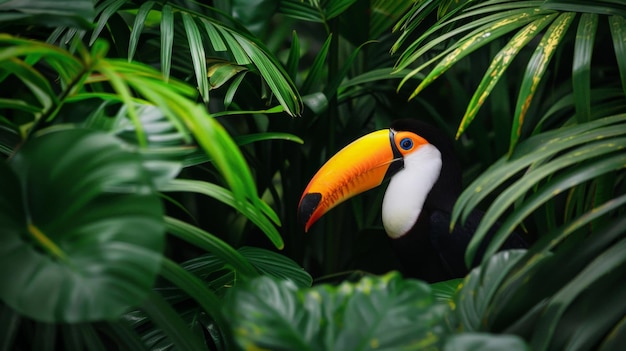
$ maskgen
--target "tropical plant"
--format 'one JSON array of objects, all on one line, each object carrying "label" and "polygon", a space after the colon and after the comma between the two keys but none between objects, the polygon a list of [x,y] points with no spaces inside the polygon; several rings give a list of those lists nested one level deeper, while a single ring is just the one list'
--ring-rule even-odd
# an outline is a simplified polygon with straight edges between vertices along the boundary
[{"label": "tropical plant", "polygon": [[[19,349],[267,349],[302,350],[399,348],[460,350],[593,349],[612,350],[626,341],[626,279],[624,149],[626,145],[626,8],[619,1],[452,1],[448,0],[384,1],[218,0],[214,1],[60,0],[0,1],[0,153],[0,223],[2,233],[0,300],[0,350]],[[371,192],[340,206],[305,236],[296,216],[297,203],[309,177],[331,154],[358,136],[404,117],[428,120],[456,138],[467,187],[454,209],[456,224],[477,206],[488,210],[465,257],[470,263],[491,224],[501,222],[482,263],[464,278],[430,285],[385,272],[398,268],[379,223],[381,192]],[[528,250],[493,254],[513,229],[527,231],[537,242]]]}]

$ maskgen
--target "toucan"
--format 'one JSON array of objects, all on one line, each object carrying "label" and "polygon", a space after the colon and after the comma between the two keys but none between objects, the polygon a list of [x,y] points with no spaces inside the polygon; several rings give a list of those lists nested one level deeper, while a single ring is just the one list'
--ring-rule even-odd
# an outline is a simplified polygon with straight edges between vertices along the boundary
[{"label": "toucan", "polygon": [[[458,225],[450,232],[451,211],[462,190],[462,169],[456,156],[452,140],[435,127],[416,119],[403,119],[393,122],[390,128],[372,132],[347,145],[326,162],[313,177],[301,197],[298,212],[305,232],[323,215],[342,202],[358,194],[379,186],[389,179],[382,203],[382,222],[385,232],[391,240],[393,249],[407,276],[433,282],[463,277],[469,272],[464,261],[464,253],[484,213],[476,211],[471,214],[462,226]],[[516,233],[509,237],[502,249],[523,248],[528,246],[526,240]],[[475,263],[479,262],[481,253],[481,249]]]}]

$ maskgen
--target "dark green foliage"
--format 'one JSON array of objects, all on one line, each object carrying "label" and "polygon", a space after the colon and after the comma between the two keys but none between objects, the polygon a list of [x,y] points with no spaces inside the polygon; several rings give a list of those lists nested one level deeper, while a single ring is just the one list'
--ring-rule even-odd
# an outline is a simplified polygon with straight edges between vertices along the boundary
[{"label": "dark green foliage", "polygon": [[[292,350],[394,349],[501,350],[619,349],[626,338],[625,160],[626,84],[626,7],[616,0],[476,1],[428,0],[409,1],[191,0],[155,1],[116,0],[0,1],[0,242],[0,350],[210,349],[221,350],[265,348]],[[379,221],[382,189],[357,197],[331,211],[305,235],[295,211],[308,179],[333,153],[356,138],[400,118],[421,119],[437,126],[456,141],[466,188],[453,213],[457,226],[475,207],[488,210],[465,258],[471,262],[489,226],[501,222],[482,263],[463,279],[429,285],[388,272],[399,268]],[[535,243],[529,250],[492,254],[513,229]]]}]

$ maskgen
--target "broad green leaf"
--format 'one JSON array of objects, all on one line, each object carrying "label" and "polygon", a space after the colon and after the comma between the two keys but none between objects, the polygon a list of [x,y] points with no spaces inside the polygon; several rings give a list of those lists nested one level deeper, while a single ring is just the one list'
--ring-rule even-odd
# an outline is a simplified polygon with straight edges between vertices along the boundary
[{"label": "broad green leaf", "polygon": [[546,31],[529,61],[521,83],[520,89],[517,100],[513,124],[511,131],[511,137],[509,149],[510,154],[517,144],[522,132],[523,123],[531,103],[543,76],[547,70],[550,61],[576,15],[575,13],[568,12],[560,14]]},{"label": "broad green leaf", "polygon": [[590,69],[594,43],[598,20],[598,16],[593,14],[582,14],[578,26],[575,44],[574,53],[572,78],[573,86],[573,92],[576,110],[576,115],[579,122],[589,121],[591,112],[591,92]]},{"label": "broad green leaf", "polygon": [[457,140],[472,121],[497,83],[521,49],[525,47],[538,33],[556,17],[556,15],[548,15],[538,19],[527,25],[514,36],[498,53],[493,59],[482,80],[474,93],[456,133]]},{"label": "broad green leaf", "polygon": [[512,335],[503,335],[483,333],[461,333],[447,337],[443,349],[445,351],[499,351],[503,350],[512,351],[530,351],[530,349],[523,339],[518,336]]},{"label": "broad green leaf", "polygon": [[489,257],[481,263],[481,265],[473,269],[465,278],[453,300],[454,307],[453,312],[459,321],[462,330],[467,331],[474,332],[483,330],[483,320],[487,310],[498,289],[513,267],[523,256],[526,251],[520,250],[510,250],[501,252]]},{"label": "broad green leaf", "polygon": [[268,277],[262,277],[236,287],[226,299],[225,313],[230,322],[237,343],[244,349],[298,350],[364,350],[387,349],[418,350],[436,347],[442,342],[441,338],[444,332],[442,320],[446,307],[435,304],[428,285],[420,281],[402,279],[397,272],[380,277],[366,277],[355,283],[343,283],[338,286],[320,285],[305,289],[298,289],[292,282],[274,280]]},{"label": "broad green leaf", "polygon": [[84,129],[63,129],[56,131],[48,131],[32,138],[16,153],[9,164],[2,163],[3,190],[0,202],[0,220],[5,231],[2,237],[0,269],[6,283],[0,287],[0,294],[5,302],[22,313],[38,320],[77,322],[116,318],[128,307],[135,305],[144,299],[152,285],[160,268],[164,243],[164,229],[161,204],[138,154],[125,148],[119,140],[109,135]]}]

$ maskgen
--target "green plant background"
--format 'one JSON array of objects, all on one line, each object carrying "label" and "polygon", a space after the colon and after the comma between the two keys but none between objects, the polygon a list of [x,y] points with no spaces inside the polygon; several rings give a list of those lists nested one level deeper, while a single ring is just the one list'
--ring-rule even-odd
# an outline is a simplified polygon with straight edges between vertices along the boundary
[{"label": "green plant background", "polygon": [[[131,0],[0,0],[0,276],[0,350],[136,350],[159,349],[200,350],[401,350],[614,350],[626,343],[626,172],[626,6],[617,0],[588,1],[316,0],[147,1]],[[305,235],[297,217],[297,205],[308,180],[333,153],[356,138],[402,117],[431,122],[453,138],[463,169],[464,190],[452,213],[455,226],[477,207],[487,211],[464,257],[471,262],[488,229],[497,221],[502,225],[488,244],[487,255],[465,278],[431,284],[402,277],[381,225],[380,208],[384,188],[368,192],[334,209]],[[512,230],[521,231],[534,243],[528,250],[495,253]]]}]

